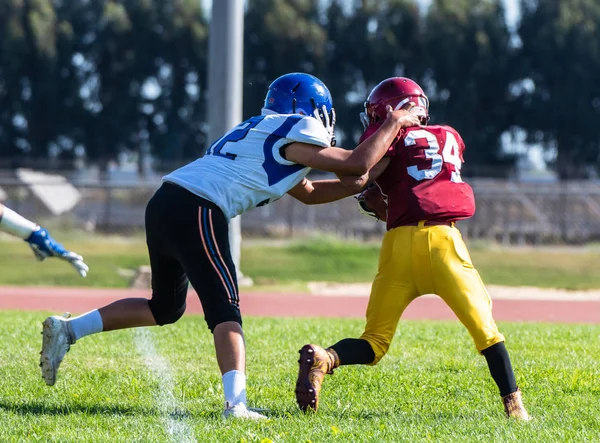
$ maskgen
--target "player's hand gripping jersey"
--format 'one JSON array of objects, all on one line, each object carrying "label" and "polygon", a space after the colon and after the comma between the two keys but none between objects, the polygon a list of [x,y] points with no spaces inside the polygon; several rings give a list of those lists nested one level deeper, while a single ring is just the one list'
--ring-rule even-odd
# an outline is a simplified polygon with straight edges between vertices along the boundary
[{"label": "player's hand gripping jersey", "polygon": [[[413,127],[404,131],[390,148],[386,156],[390,158],[390,164],[376,181],[388,201],[387,226],[388,230],[398,226],[414,224],[421,220],[436,221],[455,221],[472,217],[476,208],[472,188],[462,181],[460,172],[463,159],[464,143],[457,131],[448,126]],[[362,142],[378,129],[378,124],[371,124],[361,138]]]},{"label": "player's hand gripping jersey", "polygon": [[164,177],[164,181],[176,184],[199,196],[211,201],[218,205],[228,219],[240,214],[251,208],[269,203],[278,199],[302,180],[309,172],[311,168],[286,160],[282,154],[282,150],[291,143],[299,142],[329,148],[331,141],[331,136],[319,120],[309,116],[280,114],[272,114],[253,117],[240,124],[217,141],[207,150],[206,155]]}]

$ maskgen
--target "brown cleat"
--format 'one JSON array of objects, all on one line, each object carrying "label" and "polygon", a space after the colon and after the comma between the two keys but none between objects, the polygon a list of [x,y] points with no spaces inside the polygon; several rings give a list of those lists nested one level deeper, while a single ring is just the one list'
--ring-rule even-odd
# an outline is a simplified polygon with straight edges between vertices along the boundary
[{"label": "brown cleat", "polygon": [[299,369],[295,392],[297,404],[302,411],[317,410],[319,401],[319,395],[325,374],[333,374],[333,369],[340,365],[336,353],[332,350],[326,350],[317,345],[307,344],[300,350]]},{"label": "brown cleat", "polygon": [[532,418],[528,413],[525,408],[522,401],[522,395],[520,389],[516,391],[503,397],[502,398],[507,418],[513,418],[520,421],[528,421],[532,419]]}]

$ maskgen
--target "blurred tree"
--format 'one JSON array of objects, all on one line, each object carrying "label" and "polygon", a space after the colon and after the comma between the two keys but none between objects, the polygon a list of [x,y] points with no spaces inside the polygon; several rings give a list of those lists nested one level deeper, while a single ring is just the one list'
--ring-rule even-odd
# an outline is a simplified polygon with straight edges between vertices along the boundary
[{"label": "blurred tree", "polygon": [[17,0],[13,0],[0,3],[0,155],[5,158],[13,158],[22,154],[30,148],[26,145],[19,148],[18,141],[26,132],[23,115],[16,113],[21,112],[21,90],[20,86],[21,66],[21,60],[20,56],[25,46],[25,33],[22,22],[23,4]]},{"label": "blurred tree", "polygon": [[203,84],[206,74],[206,24],[199,3],[193,0],[167,0],[162,2],[128,0],[122,3],[113,1],[99,2],[80,18],[89,24],[81,28],[80,42],[90,42],[82,48],[80,60],[84,75],[81,92],[86,98],[86,113],[83,123],[86,135],[86,154],[92,162],[97,162],[104,171],[109,160],[114,160],[123,152],[135,153],[138,157],[138,171],[143,172],[143,160],[148,153],[154,154],[158,161],[168,161],[180,164],[186,159],[201,152],[197,144],[204,142],[199,124],[204,118]]},{"label": "blurred tree", "polygon": [[467,147],[466,155],[468,175],[489,175],[493,173],[506,174],[514,164],[515,158],[502,152],[500,136],[515,123],[515,100],[509,93],[509,85],[516,75],[513,69],[514,58],[510,43],[510,33],[505,18],[505,13],[501,0],[434,0],[428,10],[424,35],[426,65],[424,86],[431,100],[432,123],[448,124],[456,128],[462,136]]},{"label": "blurred tree", "polygon": [[359,134],[360,123],[358,119],[359,105],[364,100],[365,90],[355,91],[361,79],[360,67],[364,65],[364,61],[369,52],[365,50],[368,33],[367,26],[368,17],[362,9],[345,10],[343,0],[332,0],[325,13],[326,19],[327,42],[325,48],[325,68],[322,73],[317,74],[327,85],[332,95],[337,119],[335,130],[339,145],[348,148],[352,147]]},{"label": "blurred tree", "polygon": [[[109,161],[116,159],[119,153],[127,147],[127,137],[135,128],[137,113],[137,97],[129,92],[131,84],[140,78],[141,73],[138,69],[139,56],[136,52],[133,27],[125,5],[110,0],[105,2],[97,2],[88,8],[81,18],[85,25],[77,29],[83,33],[78,35],[78,41],[82,42],[81,55],[78,61],[83,72],[80,94],[84,97],[85,113],[82,117],[82,127],[85,134],[85,153],[88,161],[98,165],[103,173],[107,171]],[[140,66],[147,66],[142,62]]]},{"label": "blurred tree", "polygon": [[600,3],[596,0],[574,0],[562,1],[544,0],[532,1],[522,1],[522,15],[519,32],[522,42],[522,81],[518,86],[521,91],[523,127],[528,130],[530,141],[542,143],[546,148],[556,149],[557,153],[554,166],[561,179],[587,178],[600,172],[600,128],[598,124],[600,116],[600,26]]},{"label": "blurred tree", "polygon": [[204,87],[206,75],[207,31],[202,10],[197,0],[169,0],[158,2],[150,0],[97,0],[85,2],[69,2],[61,0],[11,0],[0,4],[0,139],[2,156],[51,159],[43,165],[49,167],[58,160],[72,159],[83,154],[89,163],[96,164],[105,172],[110,161],[117,160],[122,153],[144,154],[152,151],[158,158],[182,163],[185,159],[199,154],[204,141],[202,127],[204,116]]},{"label": "blurred tree", "polygon": [[[208,26],[199,2],[195,0],[171,0],[162,2],[147,2],[146,7],[140,15],[140,28],[146,28],[148,36],[140,35],[139,48],[155,47],[152,62],[155,72],[141,82],[141,100],[140,107],[146,117],[141,123],[141,136],[145,137],[153,155],[160,161],[166,164],[162,167],[168,169],[180,165],[189,159],[201,155],[206,144],[206,90],[208,43]],[[150,3],[154,9],[150,10]]]},{"label": "blurred tree", "polygon": [[68,23],[58,21],[51,1],[47,0],[31,0],[17,1],[13,0],[0,5],[0,37],[2,41],[0,53],[0,141],[3,151],[12,157],[11,166],[23,165],[24,160],[48,156],[49,143],[57,138],[65,122],[61,111],[61,95],[68,84],[68,73],[63,71],[64,60],[58,49],[71,38]]},{"label": "blurred tree", "polygon": [[24,0],[22,20],[26,50],[21,55],[22,68],[21,83],[21,96],[25,104],[23,111],[24,117],[27,122],[28,136],[28,141],[33,152],[44,155],[47,148],[47,142],[55,137],[60,115],[51,111],[56,105],[57,91],[53,83],[60,78],[57,71],[56,28],[56,17],[51,2],[47,0]]},{"label": "blurred tree", "polygon": [[269,84],[276,78],[283,74],[296,71],[307,72],[322,77],[327,39],[325,31],[320,21],[318,0],[289,0],[284,2],[277,0],[250,0],[245,17],[244,36],[244,100],[243,111],[244,119],[259,113]]},{"label": "blurred tree", "polygon": [[384,1],[362,0],[354,2],[353,8],[348,8],[347,2],[340,0],[333,0],[326,11],[328,39],[327,50],[327,70],[323,77],[332,92],[338,116],[338,131],[345,135],[342,139],[343,145],[348,148],[353,148],[363,130],[358,116],[364,109],[363,104],[371,89],[383,79],[396,75],[405,75],[417,78],[422,70],[420,23],[419,5],[415,0],[388,0]]},{"label": "blurred tree", "polygon": [[[521,41],[508,29],[501,0],[433,0],[426,11],[419,0],[248,0],[245,25],[244,118],[259,112],[269,82],[286,72],[301,71],[316,74],[330,87],[338,115],[337,131],[343,147],[352,148],[362,130],[358,117],[367,94],[380,80],[395,75],[405,75],[419,80],[431,98],[433,123],[449,123],[461,132],[467,145],[467,173],[511,168],[515,158],[502,152],[500,138],[509,129],[522,126],[532,140],[558,152],[555,165],[562,178],[591,176],[599,167],[600,138],[596,124],[600,110],[600,6],[596,0],[522,0],[523,14],[518,31]],[[169,169],[201,154],[205,145],[206,105],[207,23],[198,0],[6,0],[0,1],[0,159],[11,158],[2,165],[18,166],[40,158],[47,168],[82,157],[106,170],[109,163],[125,156],[138,159],[139,172],[144,172],[145,159],[150,153],[161,169]]]}]

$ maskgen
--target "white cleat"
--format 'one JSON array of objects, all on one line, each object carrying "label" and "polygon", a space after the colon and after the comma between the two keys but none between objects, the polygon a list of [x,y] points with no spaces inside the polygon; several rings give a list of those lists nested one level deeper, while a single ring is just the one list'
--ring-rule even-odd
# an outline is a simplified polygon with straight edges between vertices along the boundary
[{"label": "white cleat", "polygon": [[244,403],[239,403],[230,407],[226,403],[226,408],[223,413],[223,417],[231,419],[231,418],[253,420],[265,420],[268,418],[266,416],[247,408]]},{"label": "white cleat", "polygon": [[71,326],[66,319],[71,315],[67,313],[64,317],[58,316],[53,316],[49,317],[42,323],[43,327],[43,340],[42,349],[40,353],[40,365],[42,373],[42,377],[48,386],[53,386],[56,381],[56,376],[58,368],[64,357],[70,348],[70,345],[75,343],[74,335]]}]

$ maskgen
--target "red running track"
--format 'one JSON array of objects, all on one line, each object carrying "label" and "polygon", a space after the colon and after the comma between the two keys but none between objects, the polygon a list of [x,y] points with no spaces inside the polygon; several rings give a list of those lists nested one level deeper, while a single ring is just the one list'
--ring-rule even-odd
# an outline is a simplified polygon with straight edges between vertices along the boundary
[{"label": "red running track", "polygon": [[[150,297],[150,290],[116,289],[20,287],[0,287],[0,309],[31,310],[44,310],[61,314],[65,312],[79,313],[103,306],[124,297]],[[368,297],[340,296],[320,296],[292,293],[263,293],[248,292],[240,294],[240,306],[244,316],[319,317],[364,317]],[[569,323],[600,323],[600,301],[526,300],[514,300],[496,299],[493,305],[494,316],[497,321],[535,321]],[[405,312],[402,319],[456,320],[451,310],[437,297],[423,297],[414,301]],[[194,292],[190,290],[186,313],[197,314],[202,312],[199,301]]]}]

